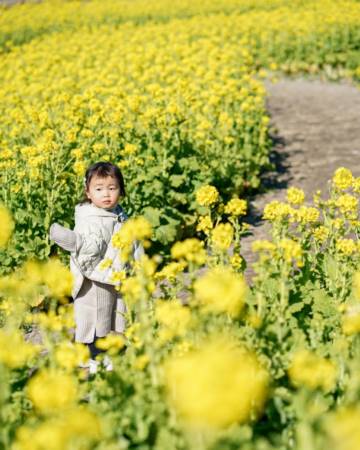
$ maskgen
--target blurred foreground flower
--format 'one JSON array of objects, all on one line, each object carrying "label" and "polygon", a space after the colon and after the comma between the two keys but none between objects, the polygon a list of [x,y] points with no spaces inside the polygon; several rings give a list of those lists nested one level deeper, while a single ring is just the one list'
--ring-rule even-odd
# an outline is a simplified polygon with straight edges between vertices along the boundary
[{"label": "blurred foreground flower", "polygon": [[12,219],[10,214],[5,206],[1,205],[0,206],[0,248],[5,247],[11,235],[14,228],[14,223]]},{"label": "blurred foreground flower", "polygon": [[195,281],[194,285],[195,297],[206,310],[218,313],[227,313],[233,316],[238,316],[244,306],[246,290],[246,284],[243,276],[234,272],[230,269],[225,267],[217,267],[210,270],[203,276]]},{"label": "blurred foreground flower", "polygon": [[75,404],[77,400],[77,385],[74,378],[70,375],[58,371],[50,370],[43,370],[38,373],[29,381],[27,390],[28,396],[36,409],[43,414],[51,414],[58,413],[60,409],[67,408]]},{"label": "blurred foreground flower", "polygon": [[39,346],[34,345],[25,341],[20,331],[14,330],[9,331],[4,329],[0,330],[0,364],[3,364],[13,369],[22,367],[29,363],[39,352]]},{"label": "blurred foreground flower", "polygon": [[16,450],[82,450],[94,448],[94,443],[99,441],[103,437],[101,423],[100,419],[91,411],[83,406],[78,406],[64,412],[60,411],[58,416],[48,418],[36,426],[32,425],[20,427],[17,431],[15,444],[12,448]]},{"label": "blurred foreground flower", "polygon": [[337,368],[333,362],[327,359],[323,358],[308,350],[304,349],[297,352],[294,356],[290,367],[288,371],[289,376],[292,382],[296,387],[305,386],[313,390],[320,388],[326,391],[332,390],[335,386],[337,379],[337,375],[338,371]]},{"label": "blurred foreground flower", "polygon": [[330,416],[330,418],[326,421],[326,425],[329,441],[327,448],[334,450],[359,450],[360,434],[360,406],[354,406],[341,409]]},{"label": "blurred foreground flower", "polygon": [[260,365],[255,355],[233,343],[229,337],[217,337],[204,344],[198,349],[189,351],[183,356],[172,357],[165,365],[165,382],[168,395],[168,399],[180,416],[189,425],[197,427],[206,427],[223,428],[235,423],[245,423],[258,417],[262,410],[267,396],[268,386],[268,373]]}]

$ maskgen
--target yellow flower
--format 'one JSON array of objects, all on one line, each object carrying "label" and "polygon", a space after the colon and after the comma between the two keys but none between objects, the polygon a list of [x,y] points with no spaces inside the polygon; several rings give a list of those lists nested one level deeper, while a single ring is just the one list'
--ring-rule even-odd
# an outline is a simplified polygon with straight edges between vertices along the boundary
[{"label": "yellow flower", "polygon": [[150,223],[142,216],[138,216],[140,217],[131,218],[125,222],[118,232],[113,235],[112,240],[112,245],[116,248],[121,249],[121,258],[123,261],[127,261],[129,257],[135,241],[146,241],[151,238],[152,232],[152,227]]},{"label": "yellow flower", "polygon": [[88,360],[89,356],[89,351],[88,347],[82,344],[78,343],[73,343],[64,341],[58,344],[55,350],[55,359],[59,366],[67,370],[71,370],[77,367],[82,363],[84,363]]},{"label": "yellow flower", "polygon": [[336,200],[335,204],[340,210],[343,214],[354,213],[352,214],[356,215],[358,211],[358,199],[355,197],[349,194],[344,194],[340,196]]},{"label": "yellow flower", "polygon": [[355,193],[360,193],[360,177],[356,178],[355,178],[353,182],[353,189]]},{"label": "yellow flower", "polygon": [[301,206],[298,210],[294,210],[294,217],[299,221],[304,224],[313,223],[317,222],[319,219],[320,214],[318,210],[316,208],[312,207]]},{"label": "yellow flower", "polygon": [[233,316],[238,316],[243,308],[245,300],[245,296],[247,287],[243,276],[234,272],[230,269],[225,267],[217,267],[209,270],[205,275],[195,281],[194,286],[195,299],[200,302],[204,309],[218,313],[227,313]]},{"label": "yellow flower", "polygon": [[190,324],[191,320],[191,314],[190,309],[186,307],[181,305],[178,301],[174,300],[168,301],[164,301],[158,300],[155,305],[155,317],[158,323],[160,324],[169,332],[167,337],[170,339],[176,336],[179,336],[185,334]]},{"label": "yellow flower", "polygon": [[287,201],[292,204],[295,205],[302,205],[305,199],[305,195],[304,190],[293,187],[292,187],[287,190]]},{"label": "yellow flower", "polygon": [[345,313],[343,317],[342,318],[342,329],[344,333],[344,334],[349,335],[355,334],[360,332],[360,310],[359,305],[355,305],[351,306],[347,306],[345,309]]},{"label": "yellow flower", "polygon": [[288,373],[291,381],[296,387],[305,386],[310,389],[313,390],[320,388],[325,391],[330,391],[335,387],[338,372],[337,368],[333,362],[317,355],[308,350],[304,349],[296,352],[294,356],[291,364],[288,370]]},{"label": "yellow flower", "polygon": [[208,234],[210,230],[211,230],[213,225],[210,217],[208,216],[202,216],[199,218],[199,222],[196,228],[196,231],[202,231],[207,234]]},{"label": "yellow flower", "polygon": [[59,413],[56,417],[49,417],[41,421],[37,426],[22,426],[16,430],[16,440],[14,444],[14,450],[65,450],[76,449],[80,450],[84,449],[93,448],[94,443],[100,440],[103,435],[100,418],[83,406],[78,406]]},{"label": "yellow flower", "polygon": [[123,270],[124,271],[112,272],[110,277],[110,281],[118,285],[126,279],[126,272]]},{"label": "yellow flower", "polygon": [[3,205],[0,205],[0,248],[5,247],[11,235],[14,228],[14,223],[9,212],[8,211]]},{"label": "yellow flower", "polygon": [[100,271],[105,270],[112,266],[112,260],[110,258],[106,258],[108,259],[104,259],[99,265],[99,269],[102,270]]},{"label": "yellow flower", "polygon": [[279,247],[282,251],[283,256],[286,262],[291,263],[294,259],[300,268],[303,264],[303,262],[302,258],[303,254],[302,249],[299,243],[290,239],[286,238],[283,238],[279,243]]},{"label": "yellow flower", "polygon": [[231,215],[236,216],[245,215],[247,211],[247,203],[245,200],[237,198],[232,198],[225,206],[224,212]]},{"label": "yellow flower", "polygon": [[139,300],[142,291],[141,284],[137,277],[129,277],[124,280],[120,286],[120,291],[124,296],[126,300],[132,303],[134,303]]},{"label": "yellow flower", "polygon": [[230,263],[233,268],[236,269],[240,269],[242,266],[244,261],[242,257],[239,255],[238,254],[234,254],[230,259]]},{"label": "yellow flower", "polygon": [[133,365],[136,370],[140,370],[141,371],[149,364],[150,360],[149,356],[145,354],[138,356],[135,360]]},{"label": "yellow flower", "polygon": [[353,254],[358,251],[358,249],[356,243],[351,239],[340,239],[336,241],[336,247],[337,251],[347,256],[351,256]]},{"label": "yellow flower", "polygon": [[271,253],[275,251],[276,249],[276,245],[273,243],[267,240],[254,240],[252,244],[252,251],[255,252],[267,252]]},{"label": "yellow flower", "polygon": [[280,221],[286,218],[290,215],[293,210],[290,205],[289,205],[285,203],[274,200],[266,205],[264,209],[263,217],[265,220],[276,221]]},{"label": "yellow flower", "polygon": [[215,227],[212,231],[211,236],[211,241],[213,246],[218,249],[223,250],[227,250],[230,246],[232,242],[234,234],[233,227],[228,223],[224,224],[220,224]]},{"label": "yellow flower", "polygon": [[326,428],[329,440],[326,448],[333,450],[358,450],[360,439],[360,429],[359,425],[360,421],[360,406],[350,406],[352,407],[341,408],[331,415],[326,422]]},{"label": "yellow flower", "polygon": [[245,423],[258,417],[262,410],[267,396],[268,388],[268,374],[260,365],[255,355],[244,348],[237,346],[227,337],[216,337],[203,344],[197,349],[188,351],[182,356],[173,356],[165,364],[165,382],[169,401],[183,419],[190,425],[198,427],[206,427],[223,428],[235,423]]},{"label": "yellow flower", "polygon": [[20,332],[16,330],[11,330],[2,329],[0,332],[0,363],[1,363],[13,369],[22,367],[30,363],[33,358],[39,353],[40,347],[26,342]]},{"label": "yellow flower", "polygon": [[350,170],[343,167],[339,167],[335,172],[333,178],[333,182],[337,189],[344,190],[350,188],[353,182],[353,176],[351,171]]},{"label": "yellow flower", "polygon": [[33,377],[29,382],[27,388],[28,396],[37,410],[42,413],[47,414],[57,413],[59,409],[67,408],[74,405],[77,399],[77,385],[74,378],[70,375],[52,370],[42,370]]},{"label": "yellow flower", "polygon": [[330,234],[330,230],[324,226],[321,225],[319,226],[313,230],[313,235],[315,240],[321,243],[322,243],[328,238]]},{"label": "yellow flower", "polygon": [[51,258],[42,266],[43,280],[49,290],[50,295],[58,299],[62,299],[67,296],[70,296],[71,294],[73,283],[73,277],[69,269],[62,264],[59,259]]},{"label": "yellow flower", "polygon": [[102,350],[106,350],[110,355],[114,355],[118,353],[125,345],[125,340],[123,336],[116,334],[108,334],[107,336],[103,338],[97,339],[96,343],[96,347]]},{"label": "yellow flower", "polygon": [[219,194],[217,190],[214,186],[209,185],[205,185],[198,189],[196,193],[196,200],[200,206],[210,206],[214,204],[218,201],[219,198]]},{"label": "yellow flower", "polygon": [[173,259],[183,260],[187,262],[192,262],[199,265],[204,264],[206,260],[206,253],[204,247],[204,243],[196,238],[190,238],[181,242],[177,242],[172,246],[171,251],[171,255]]},{"label": "yellow flower", "polygon": [[170,262],[170,263],[163,267],[160,271],[155,274],[155,278],[158,279],[166,279],[170,281],[174,281],[179,273],[183,271],[187,265],[183,262]]},{"label": "yellow flower", "polygon": [[123,152],[128,155],[131,155],[137,152],[138,150],[137,146],[133,144],[127,143],[124,148]]}]

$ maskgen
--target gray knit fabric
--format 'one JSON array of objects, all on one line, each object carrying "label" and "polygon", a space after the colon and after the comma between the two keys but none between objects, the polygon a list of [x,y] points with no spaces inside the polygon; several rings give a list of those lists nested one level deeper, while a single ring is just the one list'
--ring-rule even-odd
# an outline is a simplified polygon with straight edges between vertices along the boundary
[{"label": "gray knit fabric", "polygon": [[103,283],[99,283],[85,279],[80,291],[74,303],[76,328],[75,333],[75,342],[88,343],[92,343],[95,337],[104,337],[111,331],[115,331],[121,334],[125,329],[125,316],[126,310],[125,303],[113,287]]},{"label": "gray knit fabric", "polygon": [[75,251],[76,247],[76,233],[54,222],[51,226],[49,231],[50,239],[54,241],[58,245],[65,250],[71,252]]}]

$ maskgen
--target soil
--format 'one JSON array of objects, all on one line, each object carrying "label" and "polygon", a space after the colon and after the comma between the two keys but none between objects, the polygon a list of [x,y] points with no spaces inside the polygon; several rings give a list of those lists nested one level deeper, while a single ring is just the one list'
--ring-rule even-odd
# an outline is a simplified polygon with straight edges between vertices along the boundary
[{"label": "soil", "polygon": [[242,255],[249,264],[245,274],[250,283],[253,273],[251,267],[254,255],[251,251],[251,243],[257,239],[266,239],[268,235],[268,224],[263,222],[261,218],[264,205],[273,200],[285,200],[287,188],[291,186],[301,188],[305,191],[307,200],[311,201],[316,190],[321,190],[326,198],[328,182],[337,168],[342,166],[351,169],[355,177],[360,175],[360,88],[346,82],[334,83],[317,80],[294,79],[283,79],[276,83],[266,82],[268,111],[271,116],[271,126],[275,131],[272,137],[274,144],[271,154],[271,159],[276,168],[273,172],[268,173],[263,176],[264,191],[250,199],[250,212],[246,220],[252,225],[251,234],[242,240]]}]

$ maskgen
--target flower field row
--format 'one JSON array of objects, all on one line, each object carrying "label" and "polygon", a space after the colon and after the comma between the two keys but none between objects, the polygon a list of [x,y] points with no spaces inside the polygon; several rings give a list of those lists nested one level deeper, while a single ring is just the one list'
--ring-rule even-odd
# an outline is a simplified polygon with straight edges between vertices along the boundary
[{"label": "flower field row", "polygon": [[[30,261],[0,281],[2,327],[0,331],[0,443],[3,448],[34,450],[95,449],[223,449],[244,448],[249,450],[308,449],[356,450],[359,437],[360,272],[359,209],[360,180],[341,167],[333,176],[330,199],[325,199],[317,192],[311,204],[300,189],[290,188],[283,202],[269,203],[264,210],[264,218],[271,223],[272,239],[253,242],[253,251],[258,254],[253,285],[248,287],[243,276],[241,237],[246,228],[242,221],[246,208],[244,201],[236,198],[224,203],[214,186],[204,185],[196,191],[196,199],[205,214],[196,217],[199,237],[177,242],[171,247],[171,261],[161,268],[159,256],[145,256],[134,264],[126,250],[136,238],[145,242],[152,237],[150,224],[142,217],[131,219],[112,240],[123,250],[122,254],[133,267],[129,276],[118,274],[123,281],[119,288],[128,305],[126,336],[109,335],[97,344],[114,362],[112,373],[103,369],[88,378],[79,365],[89,356],[86,346],[71,343],[73,307],[65,301],[72,285],[67,270],[57,259],[42,263]],[[14,223],[6,210],[1,209],[3,245],[10,236]],[[36,326],[41,332],[42,344],[27,343],[18,327],[30,330]]]},{"label": "flower field row", "polygon": [[[261,81],[267,69],[284,71],[288,73],[325,71],[329,76],[346,75],[356,77],[358,72],[359,20],[359,3],[351,0],[341,5],[331,0],[298,2],[273,1],[271,7],[265,1],[195,2],[185,10],[184,2],[173,2],[170,15],[168,2],[110,1],[100,2],[45,2],[21,5],[2,10],[2,28],[7,37],[0,64],[0,111],[3,118],[0,127],[0,198],[14,214],[16,227],[7,255],[0,255],[4,271],[33,254],[43,258],[49,255],[50,247],[45,235],[52,220],[71,225],[73,208],[81,193],[84,169],[91,162],[101,159],[114,161],[124,170],[128,194],[124,204],[129,213],[143,213],[155,228],[154,241],[162,246],[192,234],[195,226],[194,192],[203,182],[215,185],[226,199],[258,187],[260,172],[268,166],[268,118],[265,108],[265,90]],[[31,38],[15,38],[30,29]]]}]

